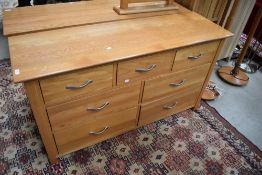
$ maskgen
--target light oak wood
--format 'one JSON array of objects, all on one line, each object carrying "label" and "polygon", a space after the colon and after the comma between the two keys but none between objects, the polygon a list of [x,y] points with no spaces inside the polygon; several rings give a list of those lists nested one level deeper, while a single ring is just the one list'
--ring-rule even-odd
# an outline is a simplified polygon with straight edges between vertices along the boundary
[{"label": "light oak wood", "polygon": [[[165,15],[152,17],[98,24],[41,32],[9,37],[9,47],[15,82],[25,81],[55,74],[62,73],[92,66],[104,64],[134,57],[158,52],[199,43],[207,41],[220,39],[231,36],[232,34],[213,23],[194,13],[185,13],[182,15]],[[15,70],[19,70],[19,74],[16,74]]]},{"label": "light oak wood", "polygon": [[223,20],[226,9],[228,2],[228,0],[219,0],[223,2],[222,3],[219,11],[217,24],[223,24],[223,22],[220,22]]},{"label": "light oak wood", "polygon": [[64,3],[54,4],[42,5],[31,7],[25,7],[12,9],[11,11],[5,11],[4,14],[3,24],[4,28],[4,35],[8,36],[41,31],[63,28],[75,26],[86,25],[90,25],[98,23],[103,23],[113,21],[125,20],[155,16],[169,14],[189,12],[190,11],[176,3],[174,4],[180,9],[178,10],[157,12],[146,13],[125,15],[118,15],[112,8],[119,5],[119,0],[94,0],[90,1],[83,1],[71,3]]},{"label": "light oak wood", "polygon": [[[170,74],[162,76],[158,78],[153,78],[155,79],[145,81],[145,84],[143,96],[143,102],[147,102],[173,94],[182,94],[193,89],[196,89],[200,91],[207,74],[209,70],[210,64],[206,64],[198,67],[194,67],[193,69],[188,69],[183,71]],[[179,84],[177,86],[171,85],[172,83],[177,84]]]},{"label": "light oak wood", "polygon": [[211,64],[207,75],[204,83],[203,84],[202,89],[201,87],[201,92],[200,92],[194,107],[194,109],[198,109],[200,106],[202,96],[205,89],[209,81],[213,71],[218,57],[223,46],[225,40],[221,40],[219,43],[219,45],[216,51],[215,55]]},{"label": "light oak wood", "polygon": [[[134,107],[138,105],[140,90],[140,82],[138,84],[115,89],[110,91],[103,92],[97,95],[91,96],[78,100],[70,101],[67,103],[47,108],[49,116],[50,122],[54,131],[57,131],[63,129],[67,129],[78,125],[82,123],[91,124],[97,120],[102,119],[106,116],[113,113]],[[102,106],[108,102],[108,104],[102,109],[97,111],[89,110],[87,108],[98,108]]]},{"label": "light oak wood", "polygon": [[[126,122],[133,122],[134,125],[136,120],[136,118],[137,108],[133,108],[122,111],[119,111],[114,113],[110,113],[102,116],[98,118],[92,122],[88,123],[84,122],[74,125],[74,127],[70,128],[66,128],[62,130],[54,131],[55,138],[57,143],[57,145],[61,145],[72,142],[72,141],[80,139],[84,137],[87,138],[85,139],[89,141],[91,140],[87,137],[93,137],[94,139],[98,138],[103,135],[103,133],[105,133],[108,137],[110,134],[110,130],[114,128],[114,126],[120,125]],[[98,133],[105,128],[105,127],[109,128],[102,133]],[[91,134],[91,132],[97,133],[98,134]]]},{"label": "light oak wood", "polygon": [[[113,65],[105,65],[107,66],[102,66],[94,68],[86,69],[81,70],[60,75],[53,76],[42,79],[40,83],[43,95],[46,105],[49,106],[70,100],[78,98],[84,95],[88,95],[93,94],[97,91],[104,91],[112,88],[114,72],[113,71]],[[67,89],[66,86],[74,86],[78,87],[86,83],[88,80],[91,83],[84,87],[77,89]]]},{"label": "light oak wood", "polygon": [[233,24],[233,22],[237,14],[237,10],[239,9],[240,5],[240,0],[235,0],[231,3],[233,3],[230,13],[228,14],[228,18],[226,22],[224,27],[229,30],[232,26]]},{"label": "light oak wood", "polygon": [[[205,4],[204,2],[202,12],[201,14],[204,16],[208,16],[208,14],[210,7],[212,3],[212,0],[205,0]],[[201,5],[202,7],[202,4]]]},{"label": "light oak wood", "polygon": [[145,13],[157,12],[166,11],[177,10],[179,9],[178,6],[174,5],[173,1],[171,0],[164,1],[158,0],[152,0],[140,1],[140,0],[132,2],[127,2],[127,0],[121,0],[120,5],[121,6],[114,6],[114,8],[113,8],[117,13],[121,15]]},{"label": "light oak wood", "polygon": [[[215,42],[201,44],[183,48],[178,50],[176,53],[174,64],[173,68],[171,69],[174,71],[178,71],[186,69],[195,67],[196,66],[202,65],[206,63],[211,63],[214,57],[219,44],[219,41],[213,41]],[[190,59],[189,57],[199,57],[195,59],[193,58]]]},{"label": "light oak wood", "polygon": [[[137,127],[162,118],[171,114],[199,105],[203,90],[210,77],[217,56],[220,50],[215,43],[222,41],[233,34],[200,16],[182,8],[175,12],[164,12],[130,15],[117,15],[112,8],[115,1],[107,0],[84,2],[15,9],[5,14],[4,24],[6,33],[17,36],[8,37],[13,74],[15,82],[25,82],[29,98],[40,132],[41,136],[51,162],[56,162],[56,157],[99,142]],[[64,92],[64,85],[79,85],[91,77],[99,84],[90,84],[75,94]],[[203,51],[205,59],[201,59],[186,63],[182,55],[199,53]],[[187,78],[191,84],[187,83],[169,91],[165,83],[173,83],[180,84],[181,80]],[[150,68],[150,64],[157,64],[148,72],[139,76],[134,72],[136,68]],[[129,79],[127,86],[124,80]],[[177,102],[176,107],[171,106]],[[166,110],[162,110],[164,105]]]},{"label": "light oak wood", "polygon": [[208,11],[206,15],[208,19],[212,19],[214,16],[213,15],[215,14],[213,14],[217,5],[217,1],[219,0],[213,0],[209,3],[211,3]]},{"label": "light oak wood", "polygon": [[168,1],[168,4],[170,0],[119,0],[122,1],[127,1],[129,3],[138,3],[151,2],[157,2],[166,1],[164,2]]},{"label": "light oak wood", "polygon": [[[117,81],[117,85],[120,85],[129,84],[137,81],[147,79],[145,78],[156,76],[161,74],[170,72],[171,71],[171,67],[174,59],[174,51],[166,51],[164,52],[158,53],[141,57],[134,59],[118,63]],[[137,69],[150,69],[150,67],[153,69],[143,72],[137,72]],[[155,65],[154,69],[152,66]]]},{"label": "light oak wood", "polygon": [[128,9],[128,2],[130,1],[126,0],[120,0],[120,8],[123,9]]},{"label": "light oak wood", "polygon": [[178,0],[177,2],[185,6],[202,15],[212,21],[218,24],[223,27],[224,27],[227,22],[231,9],[232,11],[233,4],[235,0],[230,0],[232,1],[226,0],[192,0],[188,2],[188,0],[186,0],[186,3],[184,3],[184,0]]},{"label": "light oak wood", "polygon": [[51,163],[56,163],[57,161],[58,152],[54,138],[52,132],[47,113],[45,107],[40,88],[39,83],[37,80],[32,80],[34,81],[29,81],[24,83],[25,89],[26,89],[26,93],[30,103],[34,116],[35,120],[37,124],[38,128],[40,134],[47,153],[49,159]]},{"label": "light oak wood", "polygon": [[[142,105],[141,109],[139,122],[139,126],[142,126],[167,117],[171,115],[182,111],[192,107],[194,106],[197,96],[200,90],[201,89],[197,88],[195,89],[189,90],[185,92],[181,93],[174,93],[174,95],[169,96],[165,98],[155,101],[154,102]],[[167,107],[173,107],[170,109],[164,109]]]},{"label": "light oak wood", "polygon": [[212,90],[207,88],[205,89],[204,89],[202,97],[202,100],[211,101],[217,99],[219,95],[219,93],[218,93],[214,90]]},{"label": "light oak wood", "polygon": [[166,1],[166,4],[170,4],[170,0],[120,0],[120,8],[123,9],[128,9],[128,5],[132,3],[140,3],[153,2],[157,2]]},{"label": "light oak wood", "polygon": [[226,82],[232,85],[238,86],[242,86],[247,85],[248,81],[249,81],[249,77],[241,70],[238,71],[238,74],[234,75],[232,73],[232,69],[233,71],[234,67],[228,66],[224,66],[218,70],[218,74],[220,78]]},{"label": "light oak wood", "polygon": [[[82,123],[82,125],[75,125],[75,127],[70,129],[61,130],[54,133],[56,141],[58,145],[59,154],[63,154],[68,153],[81,148],[86,147],[99,142],[106,139],[113,137],[129,130],[136,128],[136,122],[137,108],[132,108],[127,110],[115,112],[116,113],[111,113],[104,115],[95,121],[91,123]],[[93,131],[98,132],[108,126],[109,128],[102,134],[96,135],[88,134]]]}]

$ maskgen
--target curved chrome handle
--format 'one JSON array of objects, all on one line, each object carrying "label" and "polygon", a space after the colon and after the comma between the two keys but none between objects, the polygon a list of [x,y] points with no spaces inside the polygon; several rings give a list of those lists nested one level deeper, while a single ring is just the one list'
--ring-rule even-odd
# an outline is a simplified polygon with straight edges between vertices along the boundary
[{"label": "curved chrome handle", "polygon": [[202,55],[201,52],[199,55],[195,56],[188,56],[188,59],[193,60],[199,59]]},{"label": "curved chrome handle", "polygon": [[102,134],[107,131],[107,130],[111,127],[107,126],[105,127],[101,130],[97,132],[93,131],[91,131],[90,130],[89,135],[98,135]]},{"label": "curved chrome handle", "polygon": [[78,86],[72,85],[68,85],[64,88],[71,90],[80,89],[85,87],[93,82],[93,80],[88,80],[82,84]]},{"label": "curved chrome handle", "polygon": [[174,104],[168,105],[164,105],[163,108],[164,109],[168,110],[173,108],[177,106],[176,105],[179,103],[177,102]]},{"label": "curved chrome handle", "polygon": [[109,103],[108,101],[106,102],[99,107],[95,108],[97,107],[88,107],[87,110],[95,112],[97,112],[103,109],[110,104]]},{"label": "curved chrome handle", "polygon": [[151,65],[147,68],[136,68],[136,70],[134,71],[142,73],[144,72],[148,72],[154,69],[155,67],[156,69],[156,64],[153,64]]},{"label": "curved chrome handle", "polygon": [[178,83],[171,83],[168,85],[176,87],[183,85],[186,81],[185,78],[184,80],[182,80]]}]

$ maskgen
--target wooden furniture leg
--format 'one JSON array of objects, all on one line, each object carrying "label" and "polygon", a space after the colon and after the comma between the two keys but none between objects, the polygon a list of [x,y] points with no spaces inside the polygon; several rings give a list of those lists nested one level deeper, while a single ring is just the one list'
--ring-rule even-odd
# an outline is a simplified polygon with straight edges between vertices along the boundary
[{"label": "wooden furniture leg", "polygon": [[44,145],[49,159],[52,164],[57,163],[58,159],[57,160],[58,152],[52,132],[51,128],[47,114],[44,104],[44,103],[39,83],[37,80],[32,80],[34,81],[29,81],[24,83],[27,95],[29,99],[34,116],[36,122],[42,139]]}]

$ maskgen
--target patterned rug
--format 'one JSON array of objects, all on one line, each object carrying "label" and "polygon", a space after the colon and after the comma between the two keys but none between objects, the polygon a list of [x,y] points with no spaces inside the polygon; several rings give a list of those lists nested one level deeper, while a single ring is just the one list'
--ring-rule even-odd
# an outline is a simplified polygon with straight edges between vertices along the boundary
[{"label": "patterned rug", "polygon": [[205,103],[202,103],[201,109],[197,112],[189,110],[171,116],[165,119],[105,141],[73,153],[67,155],[60,158],[60,163],[52,165],[49,163],[43,146],[22,84],[14,84],[11,80],[12,78],[10,64],[8,61],[0,61],[0,174],[21,175],[40,175],[44,174],[49,175],[78,175],[82,174],[95,175],[111,174],[124,175],[130,174],[135,175],[146,174],[159,175],[170,174],[179,175],[183,174],[190,175],[220,175],[225,174],[232,175],[236,174],[247,175],[257,175],[262,174],[262,152],[238,132],[213,109]]}]

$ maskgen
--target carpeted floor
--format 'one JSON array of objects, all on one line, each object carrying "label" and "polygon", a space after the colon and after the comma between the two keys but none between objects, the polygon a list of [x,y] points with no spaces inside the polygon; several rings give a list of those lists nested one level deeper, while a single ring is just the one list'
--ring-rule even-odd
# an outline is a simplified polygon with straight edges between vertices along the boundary
[{"label": "carpeted floor", "polygon": [[22,84],[13,84],[10,65],[9,61],[0,61],[0,174],[21,175],[19,174],[32,175],[45,174],[49,175],[70,174],[68,175],[89,174],[133,174],[131,175],[146,174],[158,175],[165,174],[175,174],[199,175],[206,174],[211,175],[234,174],[249,175],[253,174],[255,175],[262,174],[262,152],[237,131],[212,108],[205,103],[202,103],[202,108],[197,112],[190,110],[185,111],[141,128],[116,137],[62,157],[58,164],[51,165],[49,163],[30,109]]}]

